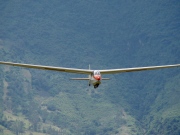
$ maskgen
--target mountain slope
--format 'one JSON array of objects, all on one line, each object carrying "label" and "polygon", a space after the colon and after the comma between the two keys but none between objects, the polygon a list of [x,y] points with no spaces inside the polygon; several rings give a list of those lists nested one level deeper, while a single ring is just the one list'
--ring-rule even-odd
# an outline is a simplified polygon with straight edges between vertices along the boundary
[{"label": "mountain slope", "polygon": [[[29,1],[0,1],[0,55],[1,61],[7,61],[46,65],[67,67],[86,68],[91,64],[92,69],[121,68],[128,67],[172,64],[179,63],[180,51],[180,27],[179,23],[180,19],[179,14],[180,2],[175,0],[173,1],[164,0],[158,1],[98,1],[94,2],[90,1],[55,1],[44,1],[35,2]],[[104,81],[97,90],[87,86],[88,82],[73,81],[69,81],[69,77],[83,77],[80,75],[73,75],[64,73],[17,68],[17,67],[0,66],[0,113],[1,123],[0,132],[12,131],[15,134],[23,132],[27,134],[40,132],[50,134],[91,134],[179,134],[179,109],[180,102],[178,98],[180,81],[179,74],[179,68],[114,75],[109,75],[112,81]],[[26,126],[21,126],[23,121]]]}]

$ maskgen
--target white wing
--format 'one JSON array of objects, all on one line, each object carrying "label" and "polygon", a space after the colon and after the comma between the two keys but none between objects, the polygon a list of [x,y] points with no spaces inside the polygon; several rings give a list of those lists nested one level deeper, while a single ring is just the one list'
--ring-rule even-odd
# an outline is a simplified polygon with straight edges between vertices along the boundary
[{"label": "white wing", "polygon": [[89,74],[93,73],[93,70],[85,69],[68,68],[62,67],[45,66],[41,65],[26,64],[17,63],[7,62],[0,61],[0,64],[2,64],[14,66],[24,67],[28,68],[32,68],[46,70],[60,71],[63,72],[75,73],[84,74]]},{"label": "white wing", "polygon": [[[0,64],[4,64],[7,65],[23,67],[30,68],[41,69],[46,70],[50,70],[64,72],[74,73],[83,74],[89,74],[93,73],[94,70],[84,69],[69,68],[61,67],[45,66],[41,65],[25,64],[18,63],[6,62],[0,61]],[[165,65],[157,66],[141,67],[129,68],[113,69],[103,70],[99,70],[101,74],[112,74],[128,72],[142,71],[147,70],[151,70],[165,68],[179,67],[180,65],[180,64],[177,64],[173,65]]]},{"label": "white wing", "polygon": [[101,74],[114,74],[118,73],[131,72],[139,71],[150,70],[160,69],[165,68],[180,67],[180,64],[177,64],[173,65],[168,65],[154,66],[142,67],[128,68],[114,69],[103,70],[99,70]]}]

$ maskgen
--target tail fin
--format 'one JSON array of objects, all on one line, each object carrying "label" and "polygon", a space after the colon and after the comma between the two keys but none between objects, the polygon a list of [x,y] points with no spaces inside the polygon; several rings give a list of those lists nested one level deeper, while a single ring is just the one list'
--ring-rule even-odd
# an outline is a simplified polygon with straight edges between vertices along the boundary
[{"label": "tail fin", "polygon": [[[70,80],[90,80],[91,76],[92,75],[87,76],[90,78],[70,78]],[[111,80],[108,78],[102,78],[102,80]],[[90,63],[89,66],[89,71],[91,68],[90,67]]]}]

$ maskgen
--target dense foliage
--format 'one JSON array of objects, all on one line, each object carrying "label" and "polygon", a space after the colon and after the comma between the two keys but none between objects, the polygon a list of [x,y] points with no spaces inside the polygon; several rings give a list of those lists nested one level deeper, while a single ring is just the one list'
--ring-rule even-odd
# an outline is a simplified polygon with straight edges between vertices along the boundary
[{"label": "dense foliage", "polygon": [[[117,0],[109,1],[92,1],[88,0],[84,1],[78,0],[29,1],[0,1],[0,61],[7,61],[57,66],[65,67],[88,68],[89,63],[93,69],[121,68],[125,67],[144,66],[180,63],[180,18],[179,14],[180,4],[179,0],[139,1],[134,0],[122,1]],[[112,75],[109,75],[112,81],[104,81],[97,90],[87,86],[87,82],[73,81],[69,81],[69,77],[77,77],[82,75],[74,75],[63,73],[4,66],[0,65],[0,134],[36,134],[40,133],[45,134],[84,134],[88,135],[99,134],[160,134],[170,134],[178,135],[180,131],[180,91],[180,75],[179,68]]]}]

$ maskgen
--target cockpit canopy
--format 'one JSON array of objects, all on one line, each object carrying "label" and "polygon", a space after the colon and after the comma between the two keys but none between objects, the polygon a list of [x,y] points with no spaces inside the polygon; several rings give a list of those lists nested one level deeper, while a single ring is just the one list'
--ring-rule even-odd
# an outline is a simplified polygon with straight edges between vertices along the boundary
[{"label": "cockpit canopy", "polygon": [[99,71],[97,70],[96,70],[92,73],[95,75],[101,75]]}]

